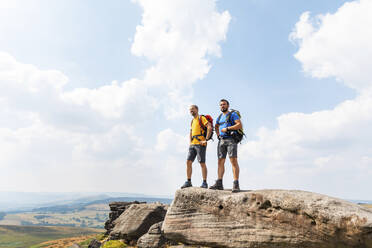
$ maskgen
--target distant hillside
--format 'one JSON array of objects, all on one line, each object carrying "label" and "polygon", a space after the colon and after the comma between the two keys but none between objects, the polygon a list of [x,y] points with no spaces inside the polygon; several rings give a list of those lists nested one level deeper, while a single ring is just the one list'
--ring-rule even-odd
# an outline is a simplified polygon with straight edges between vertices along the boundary
[{"label": "distant hillside", "polygon": [[6,226],[0,225],[0,247],[17,248],[32,247],[32,246],[49,240],[53,240],[63,238],[73,237],[80,236],[84,236],[103,232],[104,230],[85,228],[59,227],[47,227],[25,226]]},{"label": "distant hillside", "polygon": [[84,210],[87,206],[97,204],[107,204],[107,206],[110,202],[119,201],[129,202],[134,201],[142,201],[150,203],[151,202],[160,202],[166,204],[170,204],[172,201],[172,199],[161,198],[157,198],[135,197],[117,197],[115,198],[109,198],[97,200],[86,202],[80,202],[72,204],[59,205],[46,207],[36,208],[31,210],[30,212],[56,212],[63,213],[75,211],[80,211]]},{"label": "distant hillside", "polygon": [[68,204],[37,208],[27,211],[17,211],[0,214],[0,225],[14,225],[37,226],[61,226],[80,227],[103,228],[105,222],[108,218],[109,212],[109,202],[122,201],[128,202],[138,200],[136,201],[153,202],[160,202],[166,204],[170,204],[173,199],[136,197],[116,197],[86,202],[80,202],[72,204]]},{"label": "distant hillside", "polygon": [[372,204],[372,201],[370,200],[351,200],[351,202],[359,204]]},{"label": "distant hillside", "polygon": [[163,197],[147,196],[143,194],[138,194],[118,192],[92,192],[88,193],[80,192],[67,193],[39,192],[4,192],[0,191],[0,212],[21,211],[29,211],[35,208],[69,204],[84,203],[90,202],[96,200],[100,200],[110,198],[123,197],[160,198],[166,198],[168,197]]}]

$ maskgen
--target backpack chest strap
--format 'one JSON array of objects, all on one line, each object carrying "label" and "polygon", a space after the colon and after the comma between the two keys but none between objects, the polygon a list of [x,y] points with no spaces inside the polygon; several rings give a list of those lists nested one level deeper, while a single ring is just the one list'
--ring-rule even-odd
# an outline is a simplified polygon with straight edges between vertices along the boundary
[{"label": "backpack chest strap", "polygon": [[198,135],[192,136],[192,140],[197,139],[200,143],[201,140],[198,138],[201,136],[205,137],[204,136],[200,134],[201,135]]}]

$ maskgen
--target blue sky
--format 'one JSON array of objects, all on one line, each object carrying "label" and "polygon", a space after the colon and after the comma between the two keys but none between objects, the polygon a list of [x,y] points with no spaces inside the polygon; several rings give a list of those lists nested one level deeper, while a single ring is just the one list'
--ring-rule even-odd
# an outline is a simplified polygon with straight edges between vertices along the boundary
[{"label": "blue sky", "polygon": [[[321,13],[334,12],[344,1],[218,1],[220,8],[228,9],[232,16],[232,20],[230,25],[226,42],[222,44],[223,50],[223,59],[213,59],[213,67],[207,78],[196,87],[203,87],[208,84],[214,95],[218,96],[217,100],[226,96],[225,92],[221,89],[226,85],[233,83],[233,86],[228,95],[232,102],[245,110],[248,116],[245,127],[250,129],[251,133],[261,126],[276,127],[276,117],[283,113],[294,112],[310,113],[314,111],[331,108],[343,100],[354,97],[353,91],[341,85],[333,79],[313,80],[302,73],[301,66],[293,57],[297,47],[287,40],[289,35],[302,12],[309,11],[316,14]],[[203,88],[195,90],[198,99],[203,96],[197,92],[202,92]]]},{"label": "blue sky", "polygon": [[[372,167],[370,125],[372,121],[366,114],[371,109],[369,59],[372,37],[364,28],[369,26],[371,20],[365,12],[371,7],[370,1],[296,1],[252,0],[218,1],[208,0],[199,5],[197,1],[118,1],[59,1],[33,0],[29,1],[3,1],[0,5],[0,50],[1,54],[0,79],[0,103],[0,145],[6,153],[0,158],[2,173],[0,191],[116,191],[162,195],[170,195],[185,181],[185,161],[190,120],[188,105],[192,103],[199,105],[200,112],[219,116],[218,101],[222,98],[230,99],[231,107],[241,110],[248,139],[240,146],[241,184],[245,189],[280,188],[309,190],[345,198],[370,199]],[[216,176],[216,141],[208,146],[207,163],[209,170],[208,182],[212,183]],[[193,180],[197,186],[201,180],[199,166],[195,162]],[[232,176],[227,162],[225,179],[227,188],[231,184]]]},{"label": "blue sky", "polygon": [[[223,59],[212,57],[210,62],[213,67],[206,77],[196,85],[194,101],[206,107],[208,113],[213,111],[217,116],[216,101],[227,96],[234,103],[248,112],[249,120],[244,126],[253,131],[262,125],[275,127],[275,117],[283,113],[300,111],[306,113],[333,107],[341,101],[355,96],[353,91],[339,84],[333,79],[314,80],[301,73],[301,66],[293,57],[297,47],[288,41],[288,36],[301,13],[305,11],[316,13],[334,12],[344,1],[287,1],[283,2],[267,1],[219,1],[217,7],[221,10],[228,10],[232,16],[226,42],[222,42]],[[110,1],[109,4],[98,1],[74,1],[54,2],[38,0],[29,5],[38,6],[39,10],[17,10],[28,15],[22,25],[18,24],[19,29],[8,33],[1,40],[1,47],[24,62],[36,65],[42,69],[57,68],[69,76],[72,84],[65,87],[98,87],[114,80],[123,81],[132,77],[140,77],[150,63],[148,60],[134,56],[129,52],[136,26],[141,20],[141,7],[129,1]],[[222,88],[233,81],[233,88],[226,93]],[[216,97],[202,100],[206,90],[209,95]],[[13,15],[14,22],[19,16]]]}]

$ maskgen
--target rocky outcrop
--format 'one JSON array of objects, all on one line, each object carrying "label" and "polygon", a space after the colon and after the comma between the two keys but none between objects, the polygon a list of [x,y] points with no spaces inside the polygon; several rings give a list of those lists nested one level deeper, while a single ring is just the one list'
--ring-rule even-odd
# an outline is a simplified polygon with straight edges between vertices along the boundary
[{"label": "rocky outcrop", "polygon": [[114,222],[129,206],[133,204],[143,204],[147,202],[142,202],[134,201],[132,202],[111,202],[109,205],[110,209],[109,218],[105,223],[106,235],[107,235],[110,233],[114,226]]},{"label": "rocky outcrop", "polygon": [[88,247],[89,248],[100,248],[101,246],[101,242],[97,241],[99,240],[93,239],[90,243]]},{"label": "rocky outcrop", "polygon": [[109,239],[122,239],[131,244],[139,239],[142,235],[146,234],[151,226],[156,223],[163,221],[166,213],[168,206],[160,203],[150,203],[146,204],[133,204],[128,207],[113,223],[114,227],[109,235]]},{"label": "rocky outcrop", "polygon": [[166,244],[166,240],[162,233],[161,229],[163,222],[164,221],[162,221],[151,226],[149,230],[145,235],[141,236],[137,243],[138,248],[154,248],[161,247]]},{"label": "rocky outcrop", "polygon": [[309,192],[293,190],[262,190],[233,193],[226,191],[218,191],[196,188],[187,188],[176,192],[175,198],[167,213],[162,228],[166,238],[186,244],[213,247],[219,247],[300,248],[372,248],[372,210],[357,205],[349,202],[319,194]]}]

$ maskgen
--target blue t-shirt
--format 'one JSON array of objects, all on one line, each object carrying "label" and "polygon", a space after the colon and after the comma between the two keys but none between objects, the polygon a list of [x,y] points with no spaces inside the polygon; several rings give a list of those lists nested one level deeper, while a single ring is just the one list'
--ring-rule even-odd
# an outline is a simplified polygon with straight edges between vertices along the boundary
[{"label": "blue t-shirt", "polygon": [[[229,113],[225,114],[222,114],[220,120],[217,122],[216,120],[216,124],[220,125],[219,126],[219,131],[221,136],[224,137],[232,137],[224,132],[221,132],[222,129],[227,127],[235,125],[235,120],[239,120],[240,119],[237,113],[236,112],[232,112],[229,118],[229,122],[226,122],[226,118]],[[218,120],[218,117],[217,118]]]}]

